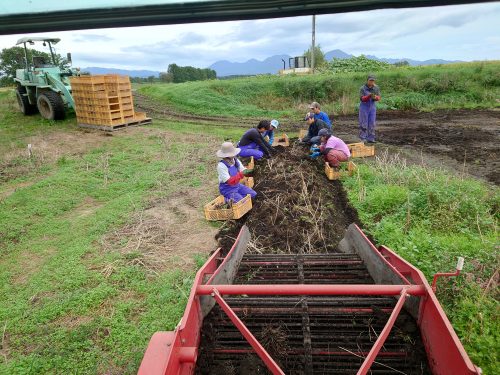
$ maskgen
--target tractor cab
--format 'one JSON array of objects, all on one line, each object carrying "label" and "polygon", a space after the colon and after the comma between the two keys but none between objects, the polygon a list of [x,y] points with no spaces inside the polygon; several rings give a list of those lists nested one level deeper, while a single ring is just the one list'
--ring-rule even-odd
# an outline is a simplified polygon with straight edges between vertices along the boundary
[{"label": "tractor cab", "polygon": [[[20,109],[23,114],[28,115],[34,113],[38,110],[44,118],[53,120],[64,119],[66,108],[74,108],[74,102],[71,93],[71,88],[69,77],[79,75],[78,69],[64,69],[59,66],[54,49],[54,45],[60,42],[60,38],[31,37],[26,37],[18,40],[17,45],[23,45],[24,49],[24,58],[25,68],[16,70],[17,93],[16,93]],[[36,50],[28,51],[28,46],[35,44],[37,42],[42,42],[44,47],[48,47],[50,54],[38,55]],[[71,56],[68,52],[68,61],[71,62]]]}]

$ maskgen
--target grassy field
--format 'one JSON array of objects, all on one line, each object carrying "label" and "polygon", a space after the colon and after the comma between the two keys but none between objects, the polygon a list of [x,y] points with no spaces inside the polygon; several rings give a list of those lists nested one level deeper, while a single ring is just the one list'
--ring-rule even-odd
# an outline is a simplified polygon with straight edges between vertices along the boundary
[{"label": "grassy field", "polygon": [[[202,220],[201,206],[216,194],[216,179],[214,173],[214,152],[224,139],[237,139],[243,129],[224,126],[157,121],[151,126],[131,129],[108,136],[98,132],[85,132],[77,128],[74,116],[62,122],[44,121],[38,115],[27,118],[19,115],[12,92],[0,91],[0,285],[0,374],[78,373],[135,374],[151,334],[156,331],[173,329],[181,317],[195,270],[214,247],[213,237],[217,227]],[[471,357],[488,375],[496,372],[499,351],[498,288],[494,274],[498,268],[497,232],[499,199],[498,189],[474,180],[452,177],[440,171],[407,165],[397,158],[377,160],[361,166],[359,175],[345,180],[345,186],[366,227],[380,243],[388,245],[424,271],[428,279],[434,272],[452,269],[458,255],[467,257],[464,275],[452,281],[439,281],[438,295]],[[311,97],[322,101],[328,111],[352,113],[355,108],[357,91],[363,79],[362,75],[305,77],[261,77],[237,80],[146,86],[139,89],[180,111],[221,116],[279,116],[292,118],[303,112]],[[404,97],[426,96],[420,109],[467,107],[495,107],[499,91],[498,74],[500,62],[380,72],[379,76],[385,103]],[[27,157],[27,143],[33,144],[33,157]],[[429,95],[416,90],[427,82]],[[453,87],[442,93],[437,88],[451,83]]]},{"label": "grassy field", "polygon": [[439,170],[418,166],[408,166],[398,155],[390,157],[383,153],[374,160],[361,165],[358,174],[344,182],[351,202],[356,208],[362,222],[379,243],[388,246],[423,271],[430,282],[435,272],[448,272],[454,270],[458,256],[464,256],[466,261],[461,277],[450,279],[443,278],[438,281],[437,295],[472,360],[483,368],[485,374],[494,374],[500,364],[498,356],[500,352],[500,332],[497,275],[500,265],[498,250],[498,226],[500,199],[500,191],[474,179],[453,176]]},{"label": "grassy field", "polygon": [[[57,123],[44,121],[38,116],[25,118],[13,111],[13,95],[0,93],[1,182],[0,187],[0,335],[0,374],[83,373],[131,374],[136,372],[150,336],[154,331],[173,329],[181,317],[195,270],[214,247],[213,238],[216,228],[203,221],[200,206],[216,194],[216,182],[205,185],[206,176],[225,129],[213,128],[200,137],[197,128],[182,124],[157,123],[152,127],[135,129],[112,136],[78,131],[73,118]],[[153,238],[159,234],[154,224],[169,214],[165,221],[179,229],[180,233],[168,233],[169,239],[163,242]],[[180,250],[162,254],[161,249],[177,239]],[[30,141],[33,145],[33,159],[27,159],[26,145]],[[150,253],[137,251],[139,239],[143,244]],[[143,228],[142,232],[130,232],[129,227]],[[156,206],[161,212],[151,212]],[[158,257],[163,257],[163,263],[158,263]]]},{"label": "grassy field", "polygon": [[[164,104],[185,112],[202,115],[211,115],[233,117],[259,117],[298,118],[306,111],[312,98],[322,104],[322,109],[331,114],[350,114],[356,112],[359,101],[359,89],[366,79],[366,73],[324,74],[312,76],[297,76],[293,77],[265,76],[227,80],[219,80],[195,82],[180,84],[158,84],[140,87],[139,91],[155,98]],[[380,109],[419,110],[428,111],[438,109],[477,108],[491,108],[500,106],[500,61],[490,62],[455,64],[437,66],[398,68],[375,72],[382,92],[382,100],[379,105]]]}]

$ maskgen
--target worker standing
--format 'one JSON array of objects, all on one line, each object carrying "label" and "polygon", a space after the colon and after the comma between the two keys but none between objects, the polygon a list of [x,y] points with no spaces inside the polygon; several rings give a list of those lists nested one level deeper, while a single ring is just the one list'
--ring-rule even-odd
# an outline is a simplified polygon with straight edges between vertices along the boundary
[{"label": "worker standing", "polygon": [[339,169],[340,163],[348,160],[350,156],[350,152],[348,147],[344,141],[339,138],[332,135],[329,129],[321,129],[318,134],[321,140],[321,145],[310,150],[314,152],[309,156],[313,159],[315,159],[321,155],[323,155],[324,159],[331,167],[335,169]]},{"label": "worker standing", "polygon": [[359,125],[359,137],[361,141],[369,143],[375,143],[376,108],[376,102],[381,99],[379,87],[375,83],[375,78],[373,75],[369,75],[367,79],[367,83],[362,86],[360,90]]},{"label": "worker standing", "polygon": [[239,201],[249,193],[253,199],[257,194],[254,190],[240,183],[246,174],[250,174],[252,171],[244,168],[244,167],[240,160],[236,156],[242,151],[238,148],[235,148],[231,142],[225,142],[221,145],[221,149],[217,151],[216,156],[222,159],[218,163],[217,168],[220,194],[224,196],[226,202],[231,201],[235,203]]},{"label": "worker standing", "polygon": [[270,145],[272,145],[274,141],[274,134],[279,125],[279,123],[276,119],[272,119],[270,123],[271,126],[270,129],[265,131],[262,135],[266,140],[269,144]]},{"label": "worker standing", "polygon": [[332,129],[332,125],[331,121],[329,117],[325,112],[321,111],[320,103],[316,102],[312,102],[309,108],[311,109],[310,113],[314,114],[314,118],[319,119],[326,123],[329,129]]},{"label": "worker standing", "polygon": [[264,139],[262,135],[264,133],[270,129],[271,125],[270,121],[266,120],[261,120],[257,126],[257,128],[253,128],[246,131],[240,140],[237,146],[241,149],[240,156],[243,157],[253,157],[257,160],[261,159],[264,155],[267,157],[271,157],[271,153],[274,152],[273,148]]}]

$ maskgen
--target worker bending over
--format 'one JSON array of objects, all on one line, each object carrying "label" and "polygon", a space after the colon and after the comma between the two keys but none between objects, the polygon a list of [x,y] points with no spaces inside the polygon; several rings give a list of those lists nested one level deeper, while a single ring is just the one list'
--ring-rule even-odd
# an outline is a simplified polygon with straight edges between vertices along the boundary
[{"label": "worker bending over", "polygon": [[309,126],[307,135],[302,138],[301,142],[308,144],[316,145],[320,143],[320,138],[318,134],[321,129],[328,129],[328,125],[324,121],[320,119],[316,119],[312,113],[306,114],[305,120]]},{"label": "worker bending over", "polygon": [[245,174],[250,174],[252,170],[245,169],[242,163],[236,156],[240,153],[240,149],[235,147],[231,142],[225,142],[221,145],[221,149],[217,151],[216,155],[221,159],[218,164],[217,167],[220,194],[224,196],[226,203],[230,201],[235,203],[239,201],[249,193],[253,199],[257,194],[254,190],[240,183],[241,179],[245,177]]},{"label": "worker bending over", "polygon": [[270,121],[266,120],[261,120],[257,126],[257,128],[253,128],[246,131],[240,140],[237,146],[241,149],[240,156],[243,157],[249,157],[253,156],[257,160],[261,159],[264,155],[267,157],[271,157],[271,153],[274,152],[273,148],[264,139],[262,135],[264,133],[270,129],[271,125]]},{"label": "worker bending over", "polygon": [[340,165],[340,162],[344,162],[348,160],[350,156],[350,152],[348,147],[344,141],[332,135],[328,129],[320,129],[318,136],[320,137],[321,143],[320,147],[313,148],[312,150],[311,158],[315,159],[321,155],[323,155],[325,162],[328,162],[329,165],[335,169],[339,169]]},{"label": "worker bending over", "polygon": [[325,122],[330,130],[332,129],[332,125],[331,121],[329,117],[325,112],[321,111],[320,103],[316,102],[312,102],[309,108],[311,109],[310,113],[314,115],[314,118],[319,119]]},{"label": "worker bending over", "polygon": [[[265,131],[262,135],[264,138],[269,144],[270,145],[272,145],[274,141],[274,135],[275,131],[278,127],[279,126],[279,122],[277,120],[273,119],[270,123],[271,126],[270,129]],[[267,136],[267,140],[266,138]]]}]

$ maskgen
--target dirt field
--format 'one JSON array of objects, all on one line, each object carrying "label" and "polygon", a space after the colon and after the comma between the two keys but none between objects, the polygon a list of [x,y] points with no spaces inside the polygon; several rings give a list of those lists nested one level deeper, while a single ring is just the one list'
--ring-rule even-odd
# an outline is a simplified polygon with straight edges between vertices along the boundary
[{"label": "dirt field", "polygon": [[[500,158],[498,148],[500,141],[500,110],[444,110],[428,113],[420,112],[382,111],[377,114],[377,137],[379,149],[387,149],[391,152],[402,152],[409,162],[419,163],[423,162],[429,165],[443,168],[460,173],[467,173],[498,185],[500,184]],[[145,96],[135,93],[136,104],[140,109],[160,118],[181,120],[191,122],[226,124],[233,126],[250,127],[257,123],[257,119],[238,119],[223,117],[200,116],[180,113]],[[334,133],[349,142],[358,142],[358,122],[356,115],[341,115],[329,114],[334,120]],[[282,131],[295,131],[306,126],[298,120],[289,122],[282,121]]]},{"label": "dirt field", "polygon": [[[484,179],[498,185],[500,181],[500,155],[498,151],[500,140],[500,111],[473,111],[460,110],[456,111],[443,111],[428,113],[383,112],[378,115],[377,133],[378,141],[384,145],[396,146],[415,155],[417,160],[422,160],[432,165],[441,164],[449,169],[470,174]],[[338,116],[336,120],[337,124],[335,128],[338,135],[350,141],[355,141],[357,134],[357,121],[351,117]]]}]

